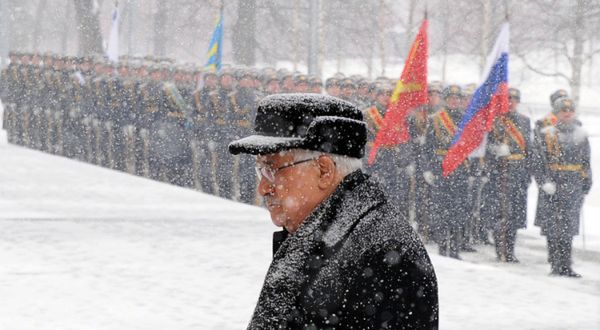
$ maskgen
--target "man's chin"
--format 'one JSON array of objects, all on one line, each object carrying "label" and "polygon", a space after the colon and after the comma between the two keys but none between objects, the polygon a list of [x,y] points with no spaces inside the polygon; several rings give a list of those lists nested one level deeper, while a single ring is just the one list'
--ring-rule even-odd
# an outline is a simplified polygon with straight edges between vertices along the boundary
[{"label": "man's chin", "polygon": [[285,225],[285,217],[283,216],[284,215],[271,213],[271,219],[273,224],[278,227],[284,227]]}]

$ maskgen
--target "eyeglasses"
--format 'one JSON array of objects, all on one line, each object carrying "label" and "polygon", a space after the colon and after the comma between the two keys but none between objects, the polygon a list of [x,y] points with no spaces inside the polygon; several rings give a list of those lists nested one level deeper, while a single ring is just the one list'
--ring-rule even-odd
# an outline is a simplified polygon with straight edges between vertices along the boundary
[{"label": "eyeglasses", "polygon": [[564,108],[559,111],[563,112],[575,112],[575,109],[571,108]]},{"label": "eyeglasses", "polygon": [[314,160],[316,160],[316,158],[308,158],[310,159],[306,159],[302,160],[276,168],[274,168],[267,166],[256,166],[255,169],[259,180],[263,177],[272,184],[275,180],[275,174],[279,171],[286,168],[294,166],[299,164],[308,162]]}]

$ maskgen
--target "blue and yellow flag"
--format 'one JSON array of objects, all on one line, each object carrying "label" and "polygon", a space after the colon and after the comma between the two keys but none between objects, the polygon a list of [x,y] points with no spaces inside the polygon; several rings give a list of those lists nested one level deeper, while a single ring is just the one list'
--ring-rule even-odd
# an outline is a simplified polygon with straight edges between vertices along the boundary
[{"label": "blue and yellow flag", "polygon": [[210,41],[207,54],[208,59],[204,69],[216,72],[221,70],[222,50],[223,22],[223,8],[221,8],[219,15],[215,24],[215,28]]}]

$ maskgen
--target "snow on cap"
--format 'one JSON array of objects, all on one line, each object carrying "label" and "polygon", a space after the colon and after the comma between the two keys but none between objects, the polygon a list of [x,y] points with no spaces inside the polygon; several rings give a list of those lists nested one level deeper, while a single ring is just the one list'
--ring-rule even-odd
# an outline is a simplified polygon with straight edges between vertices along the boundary
[{"label": "snow on cap", "polygon": [[361,158],[364,154],[364,147],[366,142],[367,130],[361,111],[351,103],[334,97],[323,95],[322,94],[276,94],[264,98],[258,105],[254,129],[257,134],[229,143],[229,151],[233,154],[246,153],[256,155],[268,154],[296,148],[309,150],[320,151],[357,158]]}]

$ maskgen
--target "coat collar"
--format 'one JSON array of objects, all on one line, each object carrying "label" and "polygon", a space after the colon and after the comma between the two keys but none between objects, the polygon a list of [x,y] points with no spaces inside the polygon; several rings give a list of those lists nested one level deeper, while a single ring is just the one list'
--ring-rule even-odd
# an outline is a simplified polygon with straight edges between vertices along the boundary
[{"label": "coat collar", "polygon": [[[369,180],[367,176],[359,170],[349,175],[342,181],[333,194],[317,207],[301,225],[296,233],[288,235],[276,252],[265,279],[254,314],[248,329],[271,329],[286,328],[289,321],[293,320],[298,321],[299,313],[295,308],[296,301],[301,294],[302,288],[309,279],[306,271],[308,267],[308,261],[312,255],[319,254],[322,248],[326,247],[335,249],[348,235],[362,217],[373,208],[385,201],[384,195],[380,188]],[[281,238],[279,234],[275,237]]]}]

